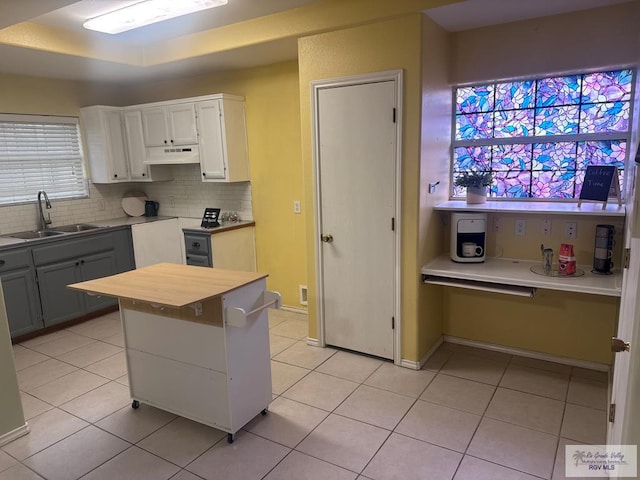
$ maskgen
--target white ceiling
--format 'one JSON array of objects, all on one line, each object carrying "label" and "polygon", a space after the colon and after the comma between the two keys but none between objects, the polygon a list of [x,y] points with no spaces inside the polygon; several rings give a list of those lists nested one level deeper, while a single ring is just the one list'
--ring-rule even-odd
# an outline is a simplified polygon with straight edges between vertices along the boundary
[{"label": "white ceiling", "polygon": [[[90,44],[117,43],[132,51],[154,43],[307,5],[319,0],[231,0],[224,6],[155,24],[114,36],[82,29],[82,23],[87,19],[108,11],[122,7],[141,0],[0,0],[0,29],[12,25],[27,21],[80,34]],[[79,80],[101,81],[123,83],[263,65],[296,58],[297,54],[296,38],[291,38],[159,65],[142,67],[55,53],[0,44],[0,73],[8,73]],[[429,10],[424,12],[449,31],[456,31],[632,1],[628,0],[467,0],[458,3]]]}]

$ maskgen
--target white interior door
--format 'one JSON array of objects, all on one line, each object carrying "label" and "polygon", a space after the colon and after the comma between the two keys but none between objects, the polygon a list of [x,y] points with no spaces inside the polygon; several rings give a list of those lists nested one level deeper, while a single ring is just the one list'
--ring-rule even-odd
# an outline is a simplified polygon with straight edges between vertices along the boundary
[{"label": "white interior door", "polygon": [[[632,200],[627,202],[627,217],[625,237],[625,247],[630,249],[630,258],[629,267],[623,271],[623,282],[617,333],[617,338],[630,344],[629,351],[623,351],[615,354],[614,361],[614,370],[611,403],[615,405],[615,420],[609,423],[607,438],[607,445],[636,444],[640,443],[640,282],[640,216],[640,199],[637,191],[631,193]],[[632,168],[630,172],[638,169]]]},{"label": "white interior door", "polygon": [[319,181],[319,228],[324,240],[320,243],[321,273],[320,297],[325,343],[386,358],[394,358],[394,336],[392,324],[395,310],[396,276],[396,232],[392,229],[396,208],[397,125],[393,111],[397,106],[396,81],[382,81],[318,89],[316,112],[317,138],[317,173]]}]

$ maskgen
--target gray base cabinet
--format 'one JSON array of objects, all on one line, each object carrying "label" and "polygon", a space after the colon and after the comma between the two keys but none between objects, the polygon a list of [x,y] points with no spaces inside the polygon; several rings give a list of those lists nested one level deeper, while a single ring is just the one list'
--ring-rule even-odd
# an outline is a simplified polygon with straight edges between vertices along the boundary
[{"label": "gray base cabinet", "polygon": [[108,297],[90,297],[84,293],[68,289],[67,285],[112,275],[116,273],[116,266],[113,237],[109,233],[46,246],[39,248],[34,248],[34,256],[42,306],[44,325],[49,326],[73,319],[103,308],[117,304],[115,299]]},{"label": "gray base cabinet", "polygon": [[68,284],[104,277],[134,269],[133,247],[130,227],[125,227],[91,234],[35,242],[29,245],[0,249],[0,279],[2,283],[11,336],[17,337],[91,313],[117,304],[116,300],[110,297],[89,295],[68,289]]},{"label": "gray base cabinet", "polygon": [[42,305],[44,325],[49,326],[73,319],[92,312],[117,304],[116,300],[110,297],[89,296],[83,293],[68,289],[66,285],[112,275],[116,273],[115,258],[113,251],[103,253],[36,268],[37,272]]},{"label": "gray base cabinet", "polygon": [[24,268],[0,274],[5,301],[5,305],[9,322],[10,333],[12,337],[26,334],[37,330],[43,327],[38,299],[35,275],[33,267],[29,268]]},{"label": "gray base cabinet", "polygon": [[49,326],[79,317],[84,314],[83,296],[74,291],[67,289],[66,285],[79,282],[81,281],[80,271],[75,260],[71,260],[37,268],[37,272],[41,301],[43,312],[44,325]]}]

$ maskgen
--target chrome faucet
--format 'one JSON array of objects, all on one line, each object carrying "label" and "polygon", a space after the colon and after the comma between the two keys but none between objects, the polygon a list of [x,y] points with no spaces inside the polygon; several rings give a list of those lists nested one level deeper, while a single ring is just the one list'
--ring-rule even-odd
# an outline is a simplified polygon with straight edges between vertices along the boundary
[{"label": "chrome faucet", "polygon": [[45,218],[44,213],[42,206],[42,200],[41,198],[44,194],[46,209],[51,209],[52,207],[50,201],[46,192],[44,191],[39,191],[37,196],[39,212],[40,216],[40,229],[43,230],[47,229],[52,222],[49,214],[47,214],[47,218]]}]

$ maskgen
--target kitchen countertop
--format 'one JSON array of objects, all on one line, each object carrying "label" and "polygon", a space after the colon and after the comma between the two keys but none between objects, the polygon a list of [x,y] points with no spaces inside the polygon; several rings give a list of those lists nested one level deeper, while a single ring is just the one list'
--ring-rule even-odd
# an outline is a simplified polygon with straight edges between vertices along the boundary
[{"label": "kitchen countertop", "polygon": [[234,223],[222,225],[218,227],[212,228],[205,228],[198,225],[191,227],[185,227],[181,230],[188,232],[207,232],[213,234],[245,227],[255,226],[255,221],[240,221]]},{"label": "kitchen countertop", "polygon": [[[129,226],[137,224],[146,223],[175,218],[177,217],[160,216],[152,217],[147,217],[142,216],[138,217],[120,217],[112,219],[94,221],[78,222],[79,223],[94,225],[103,228],[112,228],[124,226]],[[0,248],[5,247],[17,246],[28,243],[45,240],[45,238],[31,239],[24,239],[9,237],[13,232],[5,233],[0,236]],[[46,239],[58,239],[63,237],[68,238],[68,235],[60,235],[58,236],[46,237]],[[93,233],[99,233],[101,230],[88,230],[90,231],[80,232],[84,234]],[[49,230],[55,230],[57,226],[49,227]],[[75,236],[77,233],[73,233]]]}]

